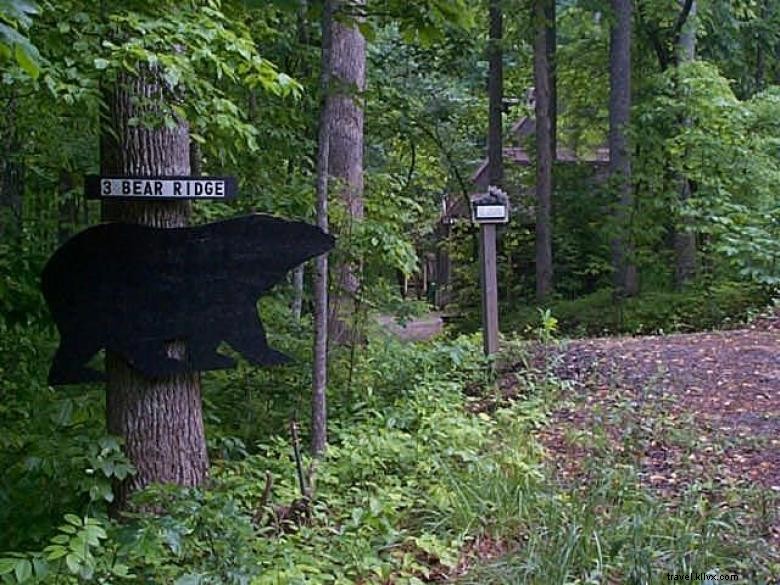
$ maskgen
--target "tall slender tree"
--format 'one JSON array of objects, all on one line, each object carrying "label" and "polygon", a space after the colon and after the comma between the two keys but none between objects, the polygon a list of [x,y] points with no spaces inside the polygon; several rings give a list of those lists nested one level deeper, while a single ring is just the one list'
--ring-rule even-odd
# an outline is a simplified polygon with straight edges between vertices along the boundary
[{"label": "tall slender tree", "polygon": [[[208,462],[203,422],[199,373],[188,373],[150,379],[137,372],[118,354],[106,352],[107,383],[106,412],[108,432],[123,437],[125,451],[137,469],[137,473],[115,487],[115,511],[124,508],[131,493],[151,483],[171,483],[195,487],[203,482],[207,474]],[[190,139],[188,124],[180,119],[167,126],[157,122],[170,94],[155,67],[137,66],[137,74],[121,73],[105,93],[106,114],[101,135],[101,172],[106,175],[147,176],[175,176],[190,174]],[[186,227],[190,214],[190,202],[129,202],[105,201],[101,212],[104,220],[129,222],[162,228]],[[181,359],[187,351],[183,341],[173,341],[166,349],[168,356]],[[151,270],[148,278],[155,277]]]},{"label": "tall slender tree", "polygon": [[[648,38],[657,58],[660,71],[666,71],[671,67],[690,62],[696,57],[696,36],[698,25],[696,16],[697,10],[696,0],[678,0],[680,10],[675,19],[673,26],[667,29],[662,29],[648,17],[641,3],[637,14],[642,31]],[[689,221],[682,220],[674,229],[673,238],[675,260],[674,271],[674,284],[680,290],[696,275],[696,235]],[[673,174],[672,180],[679,181],[678,201],[682,206],[690,198],[693,186],[689,179]],[[690,119],[681,119],[680,123],[684,126],[690,125]],[[678,97],[683,100],[684,96]]]},{"label": "tall slender tree", "polygon": [[[302,315],[304,290],[305,272],[306,263],[304,263],[294,269],[292,274],[293,298],[291,305],[291,311],[295,322],[299,323]],[[299,0],[299,4],[297,12],[297,40],[302,50],[309,45],[308,25],[307,20],[308,0]],[[304,59],[296,74],[303,78],[306,78],[311,74],[307,63]],[[292,159],[288,161],[288,173],[292,176],[294,169],[294,162]],[[307,164],[304,160],[303,164]]]},{"label": "tall slender tree", "polygon": [[[314,349],[312,403],[312,427],[311,450],[316,457],[323,454],[327,445],[327,371],[328,337],[328,255],[321,255],[315,261],[314,286]],[[328,214],[329,168],[331,130],[333,122],[332,96],[330,91],[331,81],[331,64],[334,0],[325,0],[321,26],[322,34],[320,83],[321,99],[318,134],[318,145],[316,179],[316,207],[317,225],[327,233],[329,227]]]},{"label": "tall slender tree", "polygon": [[4,240],[9,235],[16,237],[20,234],[22,214],[22,196],[24,189],[24,166],[21,160],[22,144],[16,122],[18,103],[16,92],[12,89],[11,94],[6,103],[5,119],[0,128],[0,235]]},{"label": "tall slender tree", "polygon": [[[676,228],[674,234],[675,262],[675,283],[678,288],[682,288],[693,279],[696,273],[696,259],[697,249],[696,234],[689,222],[683,222],[683,225]],[[690,5],[688,14],[679,34],[677,63],[686,63],[694,60],[696,48],[696,32],[697,28],[696,17],[697,7],[695,0]],[[691,195],[692,190],[691,183],[687,178],[683,177],[680,182],[679,201],[684,205]],[[691,120],[687,119],[682,122],[684,126],[690,126]]]},{"label": "tall slender tree", "polygon": [[[499,188],[503,185],[503,134],[502,130],[503,106],[503,51],[502,47],[503,27],[502,0],[489,0],[489,37],[488,50],[489,70],[488,75],[489,121],[487,146],[488,156],[488,177],[490,185]],[[479,234],[479,261],[482,301],[483,335],[483,346],[486,355],[494,354],[498,349],[499,342],[498,337],[497,275],[496,268],[496,226],[491,224],[480,225]]]},{"label": "tall slender tree", "polygon": [[490,186],[503,187],[503,139],[502,130],[503,90],[503,51],[502,47],[503,29],[503,23],[502,4],[501,0],[490,0],[489,9],[489,36],[488,57],[489,65],[488,86],[489,108],[489,123],[487,147],[488,151],[488,172]]},{"label": "tall slender tree", "polygon": [[[351,246],[351,236],[364,215],[363,194],[364,187],[363,170],[363,138],[364,116],[362,97],[365,86],[366,46],[365,40],[357,25],[365,6],[365,0],[334,0],[334,17],[332,29],[332,43],[330,59],[330,107],[331,124],[328,169],[347,212],[347,224],[341,236],[348,250]],[[355,343],[357,331],[352,322],[356,311],[361,282],[360,266],[346,258],[336,268],[335,293],[332,298],[329,325],[331,343]]]},{"label": "tall slender tree", "polygon": [[545,8],[546,17],[547,47],[547,64],[549,69],[550,81],[550,125],[551,141],[553,156],[553,165],[557,159],[557,81],[557,13],[556,0],[547,0]]},{"label": "tall slender tree", "polygon": [[551,214],[553,181],[553,165],[555,158],[555,95],[553,66],[555,34],[554,30],[555,0],[533,0],[534,38],[535,126],[536,150],[536,237],[535,241],[536,279],[536,299],[541,302],[550,295],[553,289],[552,240]]},{"label": "tall slender tree", "polygon": [[628,127],[630,120],[631,94],[631,56],[632,0],[612,0],[613,20],[610,31],[610,57],[609,141],[610,157],[609,168],[610,182],[616,187],[619,198],[616,213],[616,227],[617,233],[612,240],[612,255],[614,274],[614,283],[617,296],[634,296],[638,291],[638,274],[632,258],[633,252],[630,240],[630,221],[634,203],[631,175],[631,162],[628,139]]}]

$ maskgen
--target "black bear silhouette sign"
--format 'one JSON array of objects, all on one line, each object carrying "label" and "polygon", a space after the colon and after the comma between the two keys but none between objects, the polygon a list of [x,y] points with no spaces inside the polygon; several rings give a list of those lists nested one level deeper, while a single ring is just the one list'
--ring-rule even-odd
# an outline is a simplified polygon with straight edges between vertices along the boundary
[{"label": "black bear silhouette sign", "polygon": [[[193,227],[164,229],[121,223],[105,223],[87,229],[71,238],[51,256],[42,273],[42,290],[60,335],[60,343],[50,367],[49,384],[58,385],[104,380],[106,374],[88,366],[91,359],[103,349],[120,354],[135,369],[151,379],[180,373],[231,368],[236,362],[217,350],[223,341],[253,364],[270,365],[288,362],[287,356],[269,347],[257,309],[257,301],[290,270],[310,258],[324,253],[334,247],[335,239],[314,225],[255,214]],[[185,341],[186,351],[181,360],[168,356],[167,347],[173,341]]]}]

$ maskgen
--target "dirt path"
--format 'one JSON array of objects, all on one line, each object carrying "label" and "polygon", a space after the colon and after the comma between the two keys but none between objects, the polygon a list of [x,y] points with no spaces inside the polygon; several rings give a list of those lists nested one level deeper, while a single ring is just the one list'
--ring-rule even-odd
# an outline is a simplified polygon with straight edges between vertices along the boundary
[{"label": "dirt path", "polygon": [[[564,346],[555,358],[556,374],[573,385],[569,398],[552,416],[551,422],[539,434],[561,481],[581,479],[582,467],[601,437],[617,450],[630,449],[644,482],[670,498],[693,482],[703,483],[717,493],[731,486],[758,486],[780,497],[780,318],[775,316],[748,329],[657,337],[611,338],[572,341]],[[780,543],[780,519],[775,514],[769,537]]]}]

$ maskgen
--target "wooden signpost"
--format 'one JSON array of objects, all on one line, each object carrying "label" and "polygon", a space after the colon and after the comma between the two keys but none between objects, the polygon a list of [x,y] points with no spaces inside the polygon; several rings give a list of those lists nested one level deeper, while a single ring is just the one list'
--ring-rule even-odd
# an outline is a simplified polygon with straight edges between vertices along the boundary
[{"label": "wooden signpost", "polygon": [[496,225],[509,222],[509,207],[507,194],[495,187],[491,186],[485,195],[472,199],[472,220],[480,226],[480,274],[482,297],[483,342],[485,355],[491,355],[497,353],[499,346],[498,336],[499,332],[496,245]]},{"label": "wooden signpost", "polygon": [[[109,222],[86,229],[61,246],[48,261],[42,275],[42,290],[60,334],[60,344],[52,362],[48,382],[53,385],[80,383],[104,379],[105,374],[89,367],[89,360],[102,349],[122,357],[125,362],[148,379],[233,367],[236,361],[217,351],[223,341],[252,363],[265,366],[285,362],[287,357],[270,347],[257,312],[256,301],[298,264],[332,249],[335,239],[314,225],[256,214],[193,227],[159,228],[129,223]],[[86,197],[107,200],[169,201],[183,199],[225,199],[236,195],[237,180],[229,177],[146,177],[88,176],[85,185]],[[166,349],[174,339],[187,343],[185,353],[173,358]]]}]

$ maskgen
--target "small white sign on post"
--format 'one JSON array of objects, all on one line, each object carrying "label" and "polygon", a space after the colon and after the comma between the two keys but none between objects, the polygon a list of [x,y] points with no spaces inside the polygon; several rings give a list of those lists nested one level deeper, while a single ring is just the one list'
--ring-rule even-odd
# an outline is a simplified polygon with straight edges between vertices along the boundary
[{"label": "small white sign on post", "polygon": [[493,219],[498,220],[506,220],[506,208],[502,205],[480,205],[476,207],[476,221]]},{"label": "small white sign on post", "polygon": [[509,207],[508,198],[505,192],[491,186],[487,194],[471,199],[472,219],[475,223],[481,224],[490,223],[507,223],[509,220]]},{"label": "small white sign on post", "polygon": [[509,203],[507,193],[496,187],[490,186],[487,193],[471,200],[472,220],[480,226],[480,275],[482,294],[482,310],[484,351],[487,356],[497,353],[499,347],[499,326],[498,303],[496,236],[496,224],[508,223],[509,219]]}]

